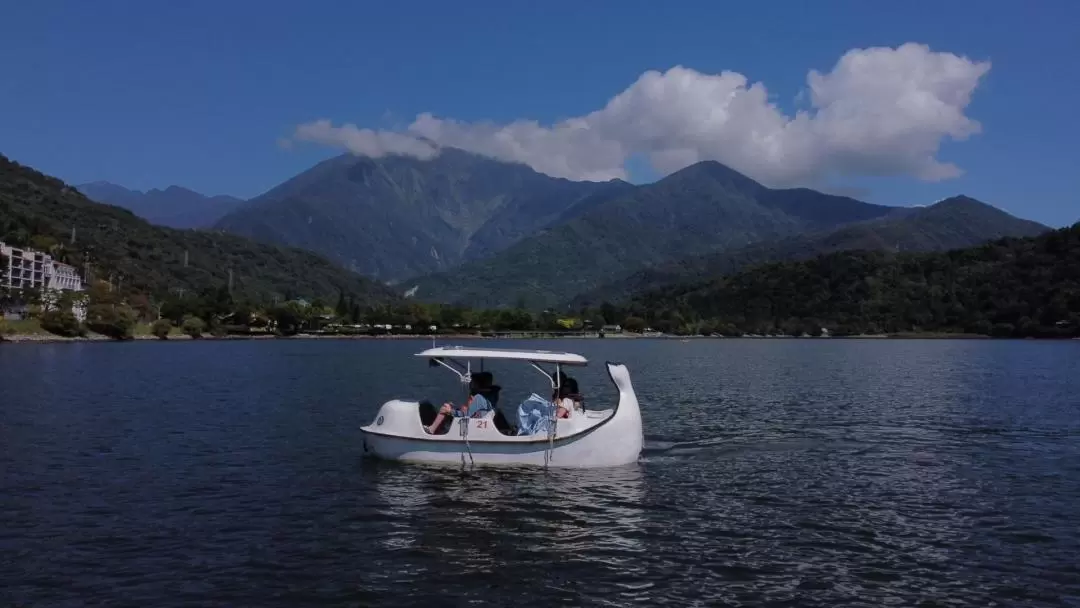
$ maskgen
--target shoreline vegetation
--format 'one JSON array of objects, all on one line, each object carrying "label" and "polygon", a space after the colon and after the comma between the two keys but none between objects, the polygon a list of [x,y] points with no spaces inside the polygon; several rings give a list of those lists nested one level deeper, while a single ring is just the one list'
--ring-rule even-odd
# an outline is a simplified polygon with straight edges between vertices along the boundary
[{"label": "shoreline vegetation", "polygon": [[[729,340],[782,340],[786,339],[849,340],[884,339],[927,340],[964,340],[1015,339],[968,333],[932,332],[908,332],[835,336],[823,335],[761,335],[749,334],[724,336],[718,335],[688,335],[624,332],[601,335],[597,332],[564,332],[522,331],[455,333],[400,333],[396,334],[305,332],[288,335],[266,332],[215,335],[207,333],[194,337],[177,329],[164,338],[154,334],[151,325],[140,325],[130,338],[121,340],[88,330],[83,336],[64,336],[50,333],[33,321],[25,321],[8,328],[8,333],[0,335],[0,344],[23,344],[154,341],[163,342],[259,340],[414,340],[463,341],[486,340],[531,340],[634,339],[679,341],[724,339]],[[1060,340],[1063,338],[1044,338],[1050,340]]]}]

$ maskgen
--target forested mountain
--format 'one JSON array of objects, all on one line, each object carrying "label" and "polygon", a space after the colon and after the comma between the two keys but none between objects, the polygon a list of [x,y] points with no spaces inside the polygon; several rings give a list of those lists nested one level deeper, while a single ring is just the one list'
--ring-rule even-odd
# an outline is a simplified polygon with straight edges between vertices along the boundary
[{"label": "forested mountain", "polygon": [[112,278],[122,289],[162,296],[182,289],[190,294],[227,285],[230,269],[233,274],[233,293],[240,297],[262,302],[299,297],[323,297],[335,301],[343,292],[362,305],[393,302],[400,299],[385,286],[345,270],[312,253],[290,248],[260,244],[237,236],[191,230],[180,230],[154,226],[127,210],[91,201],[82,193],[60,181],[0,156],[0,239],[12,244],[50,250],[55,256],[82,269],[85,261],[98,279]]},{"label": "forested mountain", "polygon": [[653,184],[638,187],[620,196],[594,203],[576,215],[522,241],[495,256],[465,264],[456,269],[406,282],[406,287],[417,286],[416,298],[457,303],[475,307],[524,306],[537,309],[556,305],[636,270],[691,255],[734,248],[808,232],[829,230],[848,223],[883,217],[897,209],[869,204],[845,197],[829,195],[805,189],[772,190],[714,161],[704,161],[677,172]]},{"label": "forested mountain", "polygon": [[599,305],[604,302],[621,303],[636,294],[680,283],[691,283],[732,273],[746,267],[767,262],[808,259],[821,254],[853,250],[907,252],[943,251],[974,246],[997,238],[1035,236],[1051,230],[1041,224],[1017,218],[999,209],[965,196],[958,196],[940,201],[932,206],[900,209],[883,217],[846,225],[834,230],[800,235],[699,256],[693,256],[654,266],[617,279],[573,299],[570,304],[572,309]]},{"label": "forested mountain", "polygon": [[454,149],[444,149],[430,161],[395,155],[377,159],[346,154],[327,160],[258,197],[218,222],[217,229],[263,241],[302,247],[321,254],[361,274],[389,281],[450,268],[464,261],[491,255],[538,231],[556,219],[570,217],[576,204],[594,205],[608,197],[634,188],[625,182],[578,182],[548,177],[520,164],[502,162]]},{"label": "forested mountain", "polygon": [[636,296],[626,308],[607,307],[614,318],[638,317],[657,328],[677,331],[800,335],[805,332],[816,335],[823,327],[837,334],[916,332],[964,332],[1002,336],[1080,336],[1080,224],[1031,238],[1009,238],[966,249],[920,254],[898,254],[879,251],[848,251],[819,256],[809,260],[766,264],[703,283],[667,287]]},{"label": "forested mountain", "polygon": [[170,186],[163,190],[153,189],[144,192],[125,188],[108,182],[98,181],[77,186],[78,190],[94,201],[122,207],[153,224],[175,228],[209,228],[224,216],[243,204],[244,200],[229,196],[207,196],[179,186]]}]

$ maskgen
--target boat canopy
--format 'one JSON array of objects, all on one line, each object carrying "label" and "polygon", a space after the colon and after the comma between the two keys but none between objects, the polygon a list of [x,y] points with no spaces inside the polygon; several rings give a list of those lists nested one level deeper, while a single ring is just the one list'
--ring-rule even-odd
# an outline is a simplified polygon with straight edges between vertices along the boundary
[{"label": "boat canopy", "polygon": [[434,347],[416,354],[416,356],[432,359],[484,359],[517,360],[535,363],[549,363],[574,366],[585,366],[589,362],[583,356],[571,353],[534,350],[493,349],[470,348],[458,346]]}]

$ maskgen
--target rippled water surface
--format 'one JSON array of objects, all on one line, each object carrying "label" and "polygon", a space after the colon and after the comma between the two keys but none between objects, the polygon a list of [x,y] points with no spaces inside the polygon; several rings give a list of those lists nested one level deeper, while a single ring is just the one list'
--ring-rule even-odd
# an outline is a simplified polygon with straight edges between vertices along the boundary
[{"label": "rippled water surface", "polygon": [[[646,450],[639,465],[598,471],[472,470],[381,463],[362,459],[359,429],[389,397],[454,398],[455,378],[410,356],[428,343],[393,341],[310,341],[21,345],[0,345],[0,606],[203,606],[668,605],[1054,606],[1080,604],[1080,342],[710,340],[706,341],[588,340],[516,345],[581,351],[595,363],[575,374],[594,408],[616,397],[600,363],[614,359],[629,364],[646,423]],[[541,387],[539,374],[522,366],[493,365],[506,405]]]}]

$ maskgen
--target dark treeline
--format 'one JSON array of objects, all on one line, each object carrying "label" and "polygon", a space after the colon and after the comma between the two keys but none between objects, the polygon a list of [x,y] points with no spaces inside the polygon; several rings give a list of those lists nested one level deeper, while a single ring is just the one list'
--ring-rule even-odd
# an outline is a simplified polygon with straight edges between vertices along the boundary
[{"label": "dark treeline", "polygon": [[941,253],[899,255],[877,252],[839,252],[804,261],[768,264],[725,277],[640,294],[624,307],[605,303],[595,308],[534,314],[522,309],[470,310],[453,306],[404,301],[375,305],[341,291],[336,299],[294,300],[264,304],[231,293],[224,287],[209,287],[197,293],[171,294],[160,300],[140,294],[118,297],[107,283],[99,282],[89,291],[90,322],[102,332],[122,337],[137,319],[182,327],[187,334],[268,331],[286,335],[320,330],[337,333],[471,333],[484,330],[539,331],[595,330],[606,324],[620,324],[625,331],[640,332],[648,329],[679,334],[768,335],[820,335],[824,329],[832,335],[945,332],[1011,337],[1080,337],[1080,224],[1038,237],[1000,240],[978,247]]},{"label": "dark treeline", "polygon": [[226,289],[218,288],[180,297],[172,296],[162,302],[159,315],[179,326],[191,318],[202,320],[211,332],[246,333],[252,330],[266,330],[285,335],[307,332],[376,334],[380,333],[415,334],[462,332],[497,329],[526,330],[534,328],[534,318],[526,312],[517,310],[473,311],[457,307],[404,301],[373,305],[365,301],[355,299],[341,291],[334,302],[318,298],[310,300],[298,299],[267,305],[233,297]]},{"label": "dark treeline", "polygon": [[999,240],[982,246],[939,253],[900,255],[877,252],[839,252],[805,261],[768,264],[725,277],[649,292],[635,297],[630,305],[609,312],[614,316],[637,316],[658,330],[691,333],[817,335],[823,328],[839,335],[920,332],[955,332],[1010,337],[1080,337],[1080,224],[1037,237]]}]

